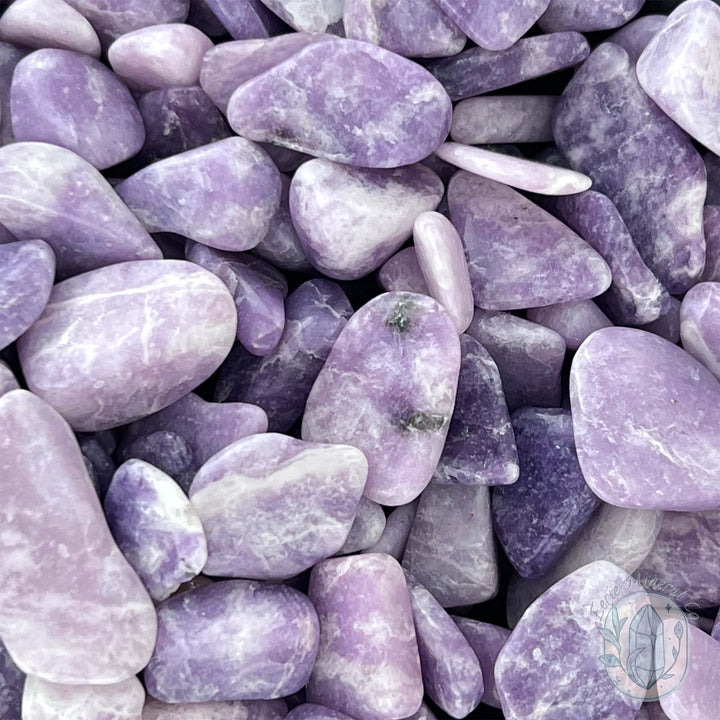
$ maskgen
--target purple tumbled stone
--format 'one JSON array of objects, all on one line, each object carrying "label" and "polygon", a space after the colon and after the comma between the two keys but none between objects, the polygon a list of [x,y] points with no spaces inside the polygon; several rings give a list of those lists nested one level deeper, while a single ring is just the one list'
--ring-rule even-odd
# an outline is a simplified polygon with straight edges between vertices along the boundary
[{"label": "purple tumbled stone", "polygon": [[0,448],[0,480],[3,497],[0,566],[4,581],[0,587],[0,636],[14,660],[23,671],[52,682],[75,684],[105,684],[126,680],[147,664],[155,641],[156,623],[154,608],[140,581],[114,543],[76,441],[70,427],[50,406],[26,390],[17,390],[0,397],[0,423],[5,431]]},{"label": "purple tumbled stone", "polygon": [[265,17],[262,12],[259,0],[205,0],[214,14],[232,37],[237,40],[242,40],[250,38],[265,38],[269,35]]},{"label": "purple tumbled stone", "polygon": [[316,663],[308,683],[307,696],[310,702],[322,704],[350,715],[358,720],[393,720],[406,717],[419,709],[423,694],[421,671],[408,588],[401,567],[391,556],[380,554],[365,554],[326,560],[313,567],[308,595],[317,609],[320,622],[320,644]]},{"label": "purple tumbled stone", "polygon": [[177,260],[162,260],[118,264],[90,272],[56,285],[42,315],[22,338],[18,347],[21,364],[29,388],[49,402],[78,430],[95,431],[128,423],[168,406],[186,394],[214,372],[230,350],[236,329],[236,311],[232,297],[219,278],[193,264]]},{"label": "purple tumbled stone", "polygon": [[711,281],[715,282],[720,281],[720,206],[707,204],[704,209],[704,230],[706,241],[706,264],[701,279],[704,281]]},{"label": "purple tumbled stone", "polygon": [[715,206],[720,205],[720,157],[709,151],[703,156],[703,161],[706,168],[708,189],[705,204]]},{"label": "purple tumbled stone", "polygon": [[609,327],[613,324],[592,300],[583,300],[538,308],[529,309],[527,313],[528,320],[541,324],[557,332],[564,339],[567,349],[573,351],[577,350],[585,339],[594,331],[604,327]]},{"label": "purple tumbled stone", "polygon": [[385,528],[386,520],[383,507],[361,496],[356,510],[356,514],[344,544],[336,554],[345,555],[360,551],[366,551],[378,542]]},{"label": "purple tumbled stone", "polygon": [[417,497],[430,480],[443,448],[455,399],[460,363],[460,343],[451,319],[433,299],[416,294],[395,292],[383,294],[373,299],[354,314],[339,336],[308,397],[302,425],[302,439],[318,442],[347,443],[360,448],[368,458],[369,470],[365,496],[374,501],[388,505],[403,505]]},{"label": "purple tumbled stone", "polygon": [[378,281],[381,287],[387,292],[398,291],[403,291],[429,295],[430,293],[421,270],[414,247],[408,247],[398,252],[385,262],[378,272]]},{"label": "purple tumbled stone", "polygon": [[675,344],[680,343],[680,316],[681,302],[676,298],[670,295],[668,308],[662,312],[658,319],[642,326],[642,329],[655,334]]},{"label": "purple tumbled stone", "polygon": [[285,720],[353,720],[349,716],[327,707],[312,703],[305,703],[296,707],[286,716]]},{"label": "purple tumbled stone", "polygon": [[683,348],[711,371],[716,378],[720,379],[720,332],[718,325],[720,318],[720,283],[700,283],[692,288],[684,297],[680,311],[680,332]]},{"label": "purple tumbled stone", "polygon": [[0,397],[12,391],[20,388],[19,384],[12,371],[6,363],[0,360]]},{"label": "purple tumbled stone", "polygon": [[402,559],[418,503],[418,500],[395,508],[387,517],[382,534],[375,544],[363,552],[384,553],[390,555],[399,561]]},{"label": "purple tumbled stone", "polygon": [[10,107],[10,93],[13,73],[17,64],[27,53],[27,51],[19,49],[8,43],[0,42],[0,146],[8,144],[13,141]]},{"label": "purple tumbled stone", "polygon": [[0,643],[0,717],[4,720],[19,720],[21,716],[21,705],[25,674],[17,666],[1,642]]},{"label": "purple tumbled stone", "polygon": [[720,432],[720,416],[716,410],[720,397],[720,385],[710,372],[686,352],[662,338],[642,330],[615,327],[598,330],[586,340],[575,355],[570,376],[570,394],[577,451],[583,473],[592,490],[605,501],[621,507],[688,511],[711,509],[720,505],[720,488],[716,480],[720,469],[720,449],[716,440]]},{"label": "purple tumbled stone", "polygon": [[628,54],[632,63],[636,63],[645,48],[652,38],[662,27],[667,19],[666,15],[648,15],[639,18],[621,28],[608,38],[609,41],[623,48]]},{"label": "purple tumbled stone", "polygon": [[287,714],[287,705],[283,699],[261,701],[236,701],[201,703],[190,703],[168,704],[149,698],[143,710],[142,720],[284,720]]},{"label": "purple tumbled stone", "polygon": [[613,29],[624,25],[639,12],[644,4],[645,0],[598,0],[588,3],[583,0],[550,0],[549,5],[539,21],[539,25],[543,32],[571,31],[586,32]]},{"label": "purple tumbled stone", "polygon": [[206,0],[190,0],[190,9],[186,22],[196,27],[207,35],[212,38],[217,38],[226,34],[227,30],[212,10]]},{"label": "purple tumbled stone", "polygon": [[171,597],[158,606],[158,638],[153,655],[143,675],[148,694],[164,702],[174,703],[237,700],[270,700],[292,694],[305,685],[313,667],[318,647],[318,616],[308,598],[290,587],[244,580],[230,580],[215,583]]},{"label": "purple tumbled stone", "polygon": [[373,168],[393,168],[417,162],[431,153],[446,138],[451,122],[451,103],[442,86],[423,68],[409,60],[364,42],[336,38],[310,45],[288,59],[245,83],[235,91],[228,104],[228,119],[235,132],[254,140],[269,142],[337,162]]},{"label": "purple tumbled stone", "polygon": [[77,436],[79,446],[85,460],[89,465],[91,469],[90,474],[100,498],[104,498],[116,469],[116,465],[111,453],[103,444],[97,434],[84,434],[82,433]]},{"label": "purple tumbled stone", "polygon": [[305,0],[261,0],[263,4],[282,20],[296,30],[313,33],[321,33],[334,30],[342,26],[343,9],[344,5],[343,0],[313,0],[309,2]]}]

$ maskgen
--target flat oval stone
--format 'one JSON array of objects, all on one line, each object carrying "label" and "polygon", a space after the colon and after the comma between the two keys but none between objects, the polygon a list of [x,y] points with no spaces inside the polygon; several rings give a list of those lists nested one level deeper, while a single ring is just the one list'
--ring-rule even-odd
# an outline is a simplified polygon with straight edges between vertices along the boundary
[{"label": "flat oval stone", "polygon": [[585,339],[596,330],[613,325],[607,317],[591,299],[571,302],[527,310],[527,320],[541,324],[554,330],[563,337],[567,348],[572,351],[577,350]]},{"label": "flat oval stone", "polygon": [[0,717],[9,720],[20,718],[22,697],[26,675],[17,667],[2,643],[0,641]]},{"label": "flat oval stone", "polygon": [[688,511],[716,508],[720,503],[720,490],[715,479],[720,471],[720,450],[716,441],[720,428],[720,418],[714,408],[720,401],[720,385],[708,370],[687,353],[664,339],[641,330],[625,328],[605,328],[594,333],[575,354],[570,377],[570,393],[578,457],[586,481],[601,499],[621,507]]},{"label": "flat oval stone", "polygon": [[336,554],[345,555],[360,551],[365,551],[372,547],[380,538],[385,528],[386,520],[382,506],[365,498],[361,497],[356,510],[356,514],[344,544]]},{"label": "flat oval stone", "polygon": [[186,493],[199,466],[188,443],[183,437],[173,432],[160,430],[136,439],[128,444],[121,445],[118,452],[118,461],[125,462],[132,459],[144,461],[157,468],[172,478]]},{"label": "flat oval stone", "polygon": [[[446,137],[451,123],[451,104],[443,88],[425,69],[406,59],[367,43],[338,38],[310,45],[287,60],[245,83],[235,91],[228,105],[228,117],[231,126],[237,133],[254,140],[269,142],[337,162],[373,168],[392,168],[412,164],[429,155]],[[290,97],[285,89],[290,86],[296,88]]]},{"label": "flat oval stone", "polygon": [[411,246],[400,251],[385,262],[378,272],[377,276],[378,282],[383,289],[388,292],[397,291],[403,291],[429,295],[430,293],[421,270],[415,248]]},{"label": "flat oval stone", "polygon": [[632,63],[636,63],[647,45],[654,36],[662,27],[667,19],[667,15],[646,15],[629,23],[618,30],[609,37],[608,41],[620,46],[627,52]]},{"label": "flat oval stone", "polygon": [[706,240],[706,264],[701,279],[704,281],[709,281],[716,282],[720,280],[720,206],[712,205],[706,205],[704,209],[704,232]]},{"label": "flat oval stone", "polygon": [[161,258],[161,252],[141,225],[95,168],[70,150],[43,143],[16,143],[0,148],[0,191],[3,201],[0,211],[0,222],[19,240],[42,238],[51,246],[56,256],[58,276],[62,278],[118,262]]},{"label": "flat oval stone", "polygon": [[718,330],[718,322],[720,318],[720,283],[701,283],[691,288],[684,298],[680,310],[680,332],[683,348],[712,372],[715,377],[720,379],[720,334]]},{"label": "flat oval stone", "polygon": [[337,25],[342,26],[343,11],[344,5],[343,0],[313,0],[309,2],[305,0],[262,0],[263,4],[285,22],[296,30],[314,33],[321,33],[334,30]]},{"label": "flat oval stone", "polygon": [[357,279],[380,267],[412,234],[414,221],[421,213],[435,209],[441,200],[444,190],[441,180],[428,168],[420,164],[394,169],[371,169],[348,167],[322,159],[316,159],[303,164],[294,175],[290,188],[289,203],[293,222],[304,253],[311,264],[326,275],[338,279]]},{"label": "flat oval stone", "polygon": [[158,638],[153,655],[143,675],[148,694],[164,702],[175,703],[238,700],[270,700],[292,694],[305,685],[315,662],[318,645],[318,615],[307,597],[291,587],[244,580],[229,580],[214,583],[173,596],[158,606]]},{"label": "flat oval stone", "polygon": [[233,701],[223,702],[167,704],[148,697],[141,720],[284,720],[287,714],[287,705],[283,699],[263,701]]},{"label": "flat oval stone", "polygon": [[374,545],[368,548],[363,552],[382,553],[390,555],[400,562],[402,558],[415,514],[418,501],[416,500],[405,505],[397,507],[387,516],[384,528],[380,537]]},{"label": "flat oval stone", "polygon": [[455,328],[446,312],[432,299],[411,293],[387,293],[373,299],[354,314],[339,336],[308,397],[302,424],[302,439],[318,442],[347,443],[360,448],[368,459],[369,469],[365,497],[388,506],[406,504],[419,495],[430,480],[441,453],[449,425],[455,398],[460,364],[460,347]]},{"label": "flat oval stone", "polygon": [[0,360],[0,397],[13,390],[19,389],[20,387],[18,382],[9,366],[4,362]]},{"label": "flat oval stone", "polygon": [[540,28],[545,32],[569,31],[588,32],[611,29],[623,26],[639,12],[644,4],[645,0],[597,0],[592,3],[586,3],[581,0],[550,0],[549,5],[539,21]]},{"label": "flat oval stone", "polygon": [[[10,113],[6,111],[10,106],[10,93],[13,73],[17,64],[27,53],[27,51],[19,49],[8,43],[0,42],[0,145],[10,144],[13,140],[12,126]],[[5,107],[5,111],[1,110]]]},{"label": "flat oval stone", "polygon": [[595,297],[607,289],[611,281],[611,272],[602,257],[566,226],[511,188],[466,172],[460,172],[453,176],[448,189],[450,217],[462,238],[468,260],[471,283],[476,304],[486,310],[521,309]]},{"label": "flat oval stone", "polygon": [[230,35],[237,40],[252,38],[265,38],[269,35],[267,17],[273,13],[264,13],[265,8],[259,0],[206,0],[213,13],[220,21]]},{"label": "flat oval stone", "polygon": [[0,422],[5,431],[0,448],[0,480],[3,495],[0,570],[6,580],[0,587],[0,635],[15,662],[25,672],[51,682],[74,684],[110,684],[125,680],[145,667],[155,642],[156,621],[154,608],[142,585],[114,543],[76,441],[70,427],[50,406],[26,390],[17,390],[0,397]]},{"label": "flat oval stone", "polygon": [[52,405],[78,430],[94,431],[125,424],[170,405],[211,375],[229,352],[235,333],[236,313],[232,297],[218,278],[193,264],[175,260],[120,263],[56,284],[44,313],[23,337],[18,347],[21,364],[29,387]]},{"label": "flat oval stone", "polygon": [[365,720],[389,720],[406,717],[419,709],[423,694],[422,677],[408,588],[401,568],[392,557],[380,554],[364,554],[342,558],[326,560],[314,566],[310,577],[309,596],[317,609],[320,623],[320,644],[316,663],[308,683],[307,699]]}]

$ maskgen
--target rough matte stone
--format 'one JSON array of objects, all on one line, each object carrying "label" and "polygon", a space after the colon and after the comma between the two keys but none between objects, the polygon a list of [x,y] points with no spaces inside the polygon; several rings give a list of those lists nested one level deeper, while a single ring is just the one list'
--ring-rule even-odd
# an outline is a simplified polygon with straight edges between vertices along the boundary
[{"label": "rough matte stone", "polygon": [[541,324],[555,331],[563,337],[567,348],[572,351],[577,350],[585,339],[593,332],[604,327],[609,327],[613,324],[592,300],[583,300],[539,308],[529,309],[527,313],[528,320]]},{"label": "rough matte stone", "polygon": [[711,281],[716,282],[720,280],[720,206],[714,205],[706,205],[704,209],[704,232],[706,240],[706,264],[701,279],[704,281]]},{"label": "rough matte stone", "polygon": [[20,387],[18,382],[9,366],[4,362],[0,360],[0,397]]},{"label": "rough matte stone", "polygon": [[361,496],[352,526],[345,542],[336,555],[345,555],[360,551],[365,551],[377,543],[382,535],[386,524],[386,520],[383,507]]},{"label": "rough matte stone", "polygon": [[231,701],[225,702],[168,704],[149,698],[143,711],[142,720],[284,720],[287,714],[287,706],[285,700],[280,699],[265,701]]},{"label": "rough matte stone", "polygon": [[342,0],[262,0],[262,3],[281,19],[296,30],[312,33],[323,33],[327,31],[332,31],[342,26],[342,21],[344,4]]},{"label": "rough matte stone", "polygon": [[408,247],[398,252],[385,262],[378,272],[377,278],[380,285],[386,292],[403,291],[429,295],[430,293],[421,270],[414,247]]},{"label": "rough matte stone", "polygon": [[10,95],[12,78],[16,65],[27,53],[27,51],[19,49],[8,43],[0,42],[0,145],[5,145],[10,143],[14,140],[12,131],[11,116],[7,110],[10,106]]},{"label": "rough matte stone", "polygon": [[4,720],[18,720],[21,716],[21,706],[25,674],[18,668],[1,642],[0,643],[0,717]]},{"label": "rough matte stone", "polygon": [[635,64],[649,42],[662,27],[667,19],[666,15],[646,15],[635,20],[621,28],[608,38],[608,41],[620,46],[628,53],[631,62]]},{"label": "rough matte stone", "polygon": [[720,335],[718,331],[718,322],[720,318],[720,283],[700,283],[692,288],[683,299],[680,311],[680,332],[683,348],[712,372],[715,377],[720,379]]},{"label": "rough matte stone", "polygon": [[400,562],[404,553],[407,541],[415,514],[418,500],[396,508],[387,517],[382,534],[375,544],[363,552],[382,553],[390,555]]},{"label": "rough matte stone", "polygon": [[591,3],[587,3],[582,0],[550,0],[549,5],[539,21],[540,28],[546,33],[561,31],[569,31],[588,32],[612,29],[623,26],[641,10],[645,0],[597,0]]}]

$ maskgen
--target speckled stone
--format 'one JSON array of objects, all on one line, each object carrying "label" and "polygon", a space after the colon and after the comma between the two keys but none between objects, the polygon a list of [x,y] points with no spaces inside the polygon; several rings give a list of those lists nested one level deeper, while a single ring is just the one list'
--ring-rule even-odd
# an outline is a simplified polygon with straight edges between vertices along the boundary
[{"label": "speckled stone", "polygon": [[19,384],[12,371],[6,363],[0,360],[0,397],[13,390],[19,389]]},{"label": "speckled stone", "polygon": [[281,188],[279,173],[267,154],[255,144],[243,138],[232,137],[156,162],[132,175],[117,186],[117,193],[150,232],[172,232],[221,250],[238,251],[250,249],[259,243],[268,231],[271,220],[279,207]]},{"label": "speckled stone", "polygon": [[398,252],[385,262],[378,272],[377,276],[379,285],[387,292],[398,291],[403,291],[429,295],[430,293],[421,270],[414,247],[408,247]]},{"label": "speckled stone", "polygon": [[704,281],[711,281],[715,282],[720,281],[720,206],[714,205],[706,205],[704,209],[704,232],[706,240],[706,263],[701,279]]},{"label": "speckled stone", "polygon": [[281,699],[264,701],[231,701],[225,702],[168,704],[149,698],[143,711],[142,720],[284,720],[287,713],[287,706],[285,701]]},{"label": "speckled stone", "polygon": [[[287,60],[245,83],[235,91],[228,105],[228,120],[237,133],[254,140],[269,142],[337,162],[373,168],[393,168],[417,162],[431,153],[446,137],[451,124],[451,103],[441,85],[422,67],[404,58],[372,45],[357,41],[338,38],[310,45]],[[291,95],[284,88],[295,87]]]},{"label": "speckled stone", "polygon": [[596,0],[591,3],[587,3],[582,0],[550,0],[549,5],[539,21],[539,25],[543,32],[571,31],[588,32],[613,29],[624,25],[638,13],[644,4],[645,0]]},{"label": "speckled stone", "polygon": [[472,487],[456,485],[439,485],[432,482],[421,495],[403,558],[403,567],[434,596],[443,607],[455,607],[483,602],[495,596],[498,590],[498,574],[492,529],[489,491],[487,487]]},{"label": "speckled stone", "polygon": [[235,334],[236,312],[232,297],[217,277],[193,264],[175,260],[161,260],[119,264],[91,272],[56,285],[42,315],[22,338],[18,347],[21,364],[29,388],[49,402],[78,430],[91,431],[105,429],[133,421],[170,405],[211,375],[229,352]]},{"label": "speckled stone", "polygon": [[12,126],[10,113],[6,111],[10,106],[10,94],[12,78],[14,70],[17,64],[27,53],[27,51],[19,49],[8,43],[0,42],[0,145],[10,144],[13,140]]},{"label": "speckled stone", "polygon": [[17,390],[0,397],[0,421],[4,430],[0,451],[0,479],[3,495],[0,570],[5,579],[0,588],[0,636],[15,661],[23,671],[51,682],[74,684],[108,684],[126,680],[146,665],[155,642],[156,624],[154,608],[142,585],[114,543],[76,441],[69,426],[49,405],[25,390]]},{"label": "speckled stone", "polygon": [[558,105],[554,122],[555,141],[575,168],[589,175],[598,191],[607,195],[618,208],[644,260],[671,293],[683,293],[699,278],[703,268],[705,247],[702,224],[702,211],[706,188],[705,170],[701,158],[686,135],[645,95],[637,80],[634,67],[624,49],[607,42],[596,49],[567,86]]},{"label": "speckled stone", "polygon": [[356,514],[345,542],[336,555],[344,555],[367,550],[377,543],[382,535],[386,524],[386,519],[382,506],[365,498],[361,497],[356,510]]},{"label": "speckled stone", "polygon": [[230,35],[237,40],[252,38],[266,38],[268,34],[267,20],[263,5],[257,0],[206,0],[213,13],[220,21]]},{"label": "speckled stone", "polygon": [[392,557],[380,554],[365,554],[323,561],[314,567],[310,578],[309,595],[317,610],[320,622],[320,644],[316,663],[307,686],[307,697],[310,702],[319,703],[363,720],[389,720],[406,717],[419,709],[423,694],[421,671],[408,588],[401,568]]},{"label": "speckled stone", "polygon": [[353,720],[349,716],[327,707],[312,703],[304,703],[294,708],[287,716],[284,720]]},{"label": "speckled stone", "polygon": [[642,326],[642,329],[657,335],[674,344],[680,343],[680,316],[681,302],[676,298],[670,295],[668,308],[663,311],[658,319],[652,322]]},{"label": "speckled stone", "polygon": [[620,46],[627,52],[632,63],[636,63],[645,48],[652,38],[662,27],[667,19],[666,15],[646,15],[631,22],[621,28],[609,37],[608,41]]},{"label": "speckled stone", "polygon": [[570,393],[577,450],[584,477],[593,491],[605,501],[620,507],[689,511],[716,508],[720,503],[720,492],[716,480],[720,467],[720,450],[716,441],[720,428],[720,417],[715,409],[720,400],[720,386],[710,372],[687,353],[663,339],[641,330],[625,328],[605,328],[594,333],[576,353],[570,375]]},{"label": "speckled stone", "polygon": [[527,319],[545,326],[557,332],[564,339],[567,349],[573,351],[577,350],[585,339],[593,332],[604,327],[609,327],[613,324],[592,300],[577,301],[527,310]]},{"label": "speckled stone", "polygon": [[263,4],[285,22],[296,30],[314,33],[320,33],[337,30],[342,27],[342,21],[344,4],[342,0],[262,0]]},{"label": "speckled stone", "polygon": [[403,505],[417,497],[430,480],[443,448],[455,399],[460,363],[460,346],[457,333],[448,315],[433,299],[411,293],[387,293],[373,299],[354,314],[339,336],[308,397],[302,425],[302,439],[318,442],[348,443],[361,449],[368,459],[369,469],[365,497],[386,505]]},{"label": "speckled stone", "polygon": [[390,555],[400,562],[404,553],[407,541],[415,514],[418,501],[416,500],[410,503],[395,508],[387,517],[382,534],[375,544],[368,548],[363,552],[382,553]]},{"label": "speckled stone", "polygon": [[21,707],[23,688],[25,680],[25,674],[18,668],[1,642],[0,643],[0,717],[4,720],[18,720],[21,716]]},{"label": "speckled stone", "polygon": [[711,371],[716,378],[720,378],[720,334],[718,330],[718,322],[720,318],[720,283],[700,283],[692,288],[684,297],[680,311],[680,332],[683,348]]}]

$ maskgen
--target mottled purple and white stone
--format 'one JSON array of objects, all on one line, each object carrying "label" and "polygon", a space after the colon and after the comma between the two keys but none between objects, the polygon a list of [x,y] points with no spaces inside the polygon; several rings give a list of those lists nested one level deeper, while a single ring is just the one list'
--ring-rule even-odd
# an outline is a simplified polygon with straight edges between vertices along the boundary
[{"label": "mottled purple and white stone", "polygon": [[622,47],[628,54],[632,63],[636,63],[647,45],[662,27],[667,19],[666,15],[646,15],[635,20],[622,27],[609,37],[608,41]]},{"label": "mottled purple and white stone", "polygon": [[549,5],[539,21],[539,26],[545,33],[563,31],[569,31],[588,32],[613,29],[624,25],[636,15],[641,9],[646,0],[596,0],[591,3],[587,3],[582,0],[550,0]]},{"label": "mottled purple and white stone", "polygon": [[383,289],[388,292],[397,291],[403,291],[429,295],[430,293],[421,270],[415,248],[411,246],[399,251],[383,264],[377,275],[378,282]]},{"label": "mottled purple and white stone", "polygon": [[423,68],[409,60],[368,43],[339,38],[310,45],[287,60],[245,83],[235,91],[228,105],[229,123],[237,133],[254,140],[269,142],[337,162],[373,168],[393,168],[415,163],[429,155],[446,138],[451,122],[451,103],[442,86]]},{"label": "mottled purple and white stone", "polygon": [[229,580],[215,583],[173,596],[158,606],[158,638],[154,653],[143,675],[148,694],[159,700],[170,703],[189,703],[234,700],[271,700],[292,694],[305,685],[315,662],[318,646],[318,616],[309,599],[298,591],[287,586],[244,580]]},{"label": "mottled purple and white stone", "polygon": [[353,720],[345,714],[332,709],[325,706],[312,703],[304,703],[294,708],[287,716],[284,720]]},{"label": "mottled purple and white stone", "polygon": [[119,262],[161,258],[161,252],[140,223],[117,196],[111,187],[95,168],[71,151],[50,144],[25,142],[0,147],[0,191],[3,201],[0,211],[0,222],[19,240],[42,238],[52,247],[56,257],[59,278]]},{"label": "mottled purple and white stone", "polygon": [[279,206],[281,191],[280,175],[267,154],[254,143],[243,138],[232,137],[156,162],[132,175],[117,186],[116,191],[149,232],[172,232],[219,250],[240,251],[252,248],[263,239]]},{"label": "mottled purple and white stone", "polygon": [[425,489],[420,498],[403,559],[403,567],[434,596],[443,607],[455,607],[483,602],[495,596],[498,590],[498,573],[492,528],[489,488],[481,486],[440,485],[432,483]]},{"label": "mottled purple and white stone", "polygon": [[287,703],[282,699],[263,701],[236,701],[201,703],[190,703],[168,704],[149,698],[143,710],[142,720],[285,720],[287,713]]},{"label": "mottled purple and white stone", "polygon": [[446,312],[432,298],[410,293],[386,293],[373,299],[354,314],[339,336],[308,397],[302,424],[302,439],[318,442],[347,443],[362,449],[368,459],[369,469],[365,497],[387,505],[404,505],[419,495],[430,480],[443,448],[454,404],[460,364],[460,346],[456,330]]},{"label": "mottled purple and white stone", "polygon": [[356,509],[356,514],[344,544],[336,554],[345,555],[360,551],[366,551],[377,543],[382,536],[386,523],[386,518],[382,506],[365,498],[361,497]]},{"label": "mottled purple and white stone", "polygon": [[403,556],[415,514],[418,501],[416,500],[408,504],[397,507],[387,516],[384,529],[381,536],[373,546],[368,548],[363,552],[382,553],[390,555],[400,562]]},{"label": "mottled purple and white stone", "polygon": [[307,685],[307,697],[310,702],[322,704],[361,720],[389,720],[406,717],[420,709],[423,693],[421,670],[408,589],[401,567],[391,556],[380,554],[364,554],[342,558],[325,560],[314,567],[310,577],[309,596],[317,609],[320,623],[320,644],[316,663]]},{"label": "mottled purple and white stone", "polygon": [[230,35],[237,40],[256,38],[267,38],[269,33],[269,27],[268,16],[272,16],[258,0],[206,0],[209,7]]},{"label": "mottled purple and white stone", "polygon": [[599,330],[588,338],[575,355],[570,376],[570,394],[577,451],[583,473],[592,490],[603,500],[619,507],[689,511],[716,508],[720,503],[720,490],[716,481],[720,466],[720,449],[715,441],[720,431],[720,417],[715,409],[720,400],[720,385],[710,372],[686,352],[666,340],[642,330],[616,327]]},{"label": "mottled purple and white stone", "polygon": [[440,177],[422,164],[392,169],[370,169],[350,167],[322,159],[314,159],[302,165],[296,172],[291,183],[289,199],[290,212],[305,256],[314,267],[330,277],[343,280],[359,278],[380,267],[412,235],[414,222],[421,213],[434,210],[441,200],[444,190]]},{"label": "mottled purple and white stone", "polygon": [[706,240],[706,264],[701,279],[704,281],[710,281],[715,282],[720,281],[720,206],[714,205],[706,205],[704,209],[704,232]]},{"label": "mottled purple and white stone", "polygon": [[17,666],[1,642],[0,643],[0,717],[4,720],[19,720],[21,716],[21,705],[25,675]]},{"label": "mottled purple and white stone", "polygon": [[193,264],[177,260],[125,263],[102,268],[65,281],[55,286],[43,314],[23,336],[18,346],[21,364],[29,388],[51,404],[78,430],[92,431],[106,429],[136,420],[170,405],[210,376],[219,366],[231,348],[236,328],[236,311],[232,297],[218,277]]},{"label": "mottled purple and white stone", "polygon": [[331,32],[342,27],[342,21],[344,4],[342,0],[261,0],[272,12],[296,30],[312,33],[323,33],[327,31]]},{"label": "mottled purple and white stone", "polygon": [[671,294],[684,292],[698,280],[704,266],[703,206],[706,190],[706,174],[702,159],[685,133],[666,116],[642,90],[628,55],[623,49],[610,43],[605,43],[596,49],[569,83],[561,97],[554,120],[555,141],[574,167],[590,176],[596,189],[609,197],[620,212],[645,262]]},{"label": "mottled purple and white stone", "polygon": [[701,283],[691,288],[682,301],[680,312],[680,332],[683,348],[712,372],[715,377],[720,379],[720,333],[718,329],[718,322],[720,318],[720,283]]},{"label": "mottled purple and white stone", "polygon": [[0,481],[3,495],[0,566],[4,581],[0,587],[0,636],[15,662],[24,671],[51,682],[74,684],[112,684],[131,677],[146,665],[155,642],[156,622],[154,607],[139,579],[114,543],[76,441],[70,427],[49,405],[25,390],[17,390],[0,397],[0,419],[4,432],[0,448]]},{"label": "mottled purple and white stone", "polygon": [[555,331],[563,337],[567,348],[572,351],[577,350],[585,339],[596,330],[614,325],[592,300],[583,300],[538,308],[528,309],[527,314],[528,320],[545,326]]},{"label": "mottled purple and white stone", "polygon": [[12,391],[21,388],[11,369],[6,363],[0,360],[0,397]]}]

